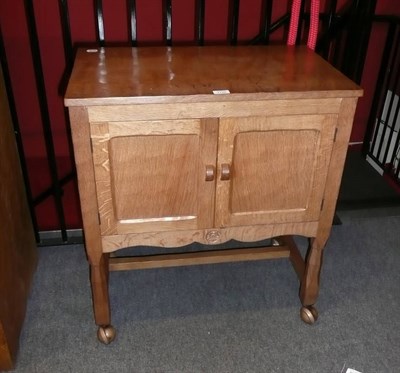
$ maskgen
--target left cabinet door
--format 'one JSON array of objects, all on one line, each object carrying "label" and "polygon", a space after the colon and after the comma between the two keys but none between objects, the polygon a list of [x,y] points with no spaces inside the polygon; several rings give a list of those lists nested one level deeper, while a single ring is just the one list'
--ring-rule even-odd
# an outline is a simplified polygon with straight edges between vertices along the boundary
[{"label": "left cabinet door", "polygon": [[182,120],[112,122],[93,123],[90,126],[100,223],[102,235],[108,235],[189,229],[199,229],[212,227],[214,218],[215,171],[218,131],[218,121],[214,119],[190,119]]}]

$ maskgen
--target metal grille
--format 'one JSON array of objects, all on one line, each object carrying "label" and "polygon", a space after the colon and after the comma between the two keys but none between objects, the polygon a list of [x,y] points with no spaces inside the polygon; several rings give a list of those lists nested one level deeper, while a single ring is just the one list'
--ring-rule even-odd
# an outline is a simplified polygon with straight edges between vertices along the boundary
[{"label": "metal grille", "polygon": [[[400,186],[400,137],[399,133],[400,129],[400,104],[399,100],[400,92],[400,18],[390,18],[388,24],[385,39],[381,67],[377,83],[377,92],[372,105],[368,136],[365,146],[370,163],[382,174],[387,172]],[[378,23],[385,20],[377,18]]]}]

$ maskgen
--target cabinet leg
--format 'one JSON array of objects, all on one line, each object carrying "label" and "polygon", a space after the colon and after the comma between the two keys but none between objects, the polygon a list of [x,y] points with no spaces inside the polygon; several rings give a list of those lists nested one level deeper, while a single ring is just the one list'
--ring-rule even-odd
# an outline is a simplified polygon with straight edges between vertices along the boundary
[{"label": "cabinet leg", "polygon": [[318,318],[318,312],[314,306],[318,298],[321,266],[322,266],[323,251],[326,241],[321,243],[317,238],[311,239],[306,259],[305,270],[300,287],[300,299],[303,306],[300,311],[300,315],[303,321],[309,324],[313,324]]},{"label": "cabinet leg", "polygon": [[109,258],[108,254],[103,254],[98,264],[91,264],[90,269],[90,274],[92,293],[94,314],[96,323],[99,327],[97,335],[99,340],[103,343],[107,344],[113,341],[115,337],[115,330],[110,323],[111,323],[110,307],[109,301],[108,282],[109,275],[108,258]]}]

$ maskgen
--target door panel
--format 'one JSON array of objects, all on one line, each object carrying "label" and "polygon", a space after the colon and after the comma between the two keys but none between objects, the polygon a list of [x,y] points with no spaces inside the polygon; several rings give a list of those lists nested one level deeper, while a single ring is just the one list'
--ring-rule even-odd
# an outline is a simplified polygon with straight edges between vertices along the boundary
[{"label": "door panel", "polygon": [[216,224],[221,227],[226,226],[294,222],[317,220],[320,212],[327,170],[325,166],[329,163],[332,147],[336,119],[334,115],[305,115],[299,116],[238,118],[221,119],[220,127],[218,165],[229,165],[230,173],[228,180],[218,180],[217,191]]},{"label": "door panel", "polygon": [[[238,133],[235,139],[232,161],[232,172],[234,176],[231,182],[230,210],[233,214],[271,210],[297,209],[302,210],[306,209],[313,180],[313,171],[315,159],[316,146],[318,139],[318,132],[314,130],[303,130],[299,131],[287,130]],[[279,180],[279,183],[274,183],[273,180]]]},{"label": "door panel", "polygon": [[96,177],[96,184],[102,234],[117,234],[186,229],[212,228],[215,190],[215,180],[206,180],[205,173],[208,164],[215,168],[217,140],[217,120],[202,121],[198,120],[176,121],[135,122],[127,123],[94,123],[90,126],[93,146],[93,155]]},{"label": "door panel", "polygon": [[169,135],[167,136],[136,136],[112,138],[109,145],[110,151],[109,155],[112,187],[116,219],[123,221],[127,219],[142,221],[151,220],[169,217],[171,219],[194,219],[197,211],[197,176],[198,170],[195,166],[198,159],[199,149],[199,136],[193,135]]}]

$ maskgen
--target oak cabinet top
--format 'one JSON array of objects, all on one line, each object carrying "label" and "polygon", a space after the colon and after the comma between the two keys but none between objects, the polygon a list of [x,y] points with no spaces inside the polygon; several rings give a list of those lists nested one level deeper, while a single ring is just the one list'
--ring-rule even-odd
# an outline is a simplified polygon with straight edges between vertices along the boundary
[{"label": "oak cabinet top", "polygon": [[110,105],[119,104],[195,102],[255,100],[282,98],[287,99],[303,98],[356,97],[363,95],[361,88],[334,68],[319,56],[306,47],[268,46],[208,46],[204,47],[112,47],[93,49],[78,49],[77,54],[65,97],[65,105],[70,106]]}]

